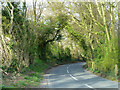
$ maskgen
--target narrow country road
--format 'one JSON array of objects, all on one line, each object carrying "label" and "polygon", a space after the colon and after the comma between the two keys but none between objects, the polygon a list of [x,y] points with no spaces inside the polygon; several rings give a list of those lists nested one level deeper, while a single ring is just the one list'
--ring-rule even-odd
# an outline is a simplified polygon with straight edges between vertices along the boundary
[{"label": "narrow country road", "polygon": [[73,64],[69,64],[61,65],[50,70],[49,69],[49,73],[47,77],[47,81],[48,83],[47,88],[92,88],[90,89],[99,88],[118,88],[118,82],[113,81],[109,80],[106,79],[95,75],[87,71],[83,68],[81,67],[86,63],[75,63]]}]

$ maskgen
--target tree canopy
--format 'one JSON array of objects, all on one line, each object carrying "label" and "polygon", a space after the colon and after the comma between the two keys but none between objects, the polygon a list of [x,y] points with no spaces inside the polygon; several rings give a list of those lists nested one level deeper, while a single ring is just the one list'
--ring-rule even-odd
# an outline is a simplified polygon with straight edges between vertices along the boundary
[{"label": "tree canopy", "polygon": [[2,55],[2,68],[1,68],[3,72],[21,72],[25,67],[29,67],[32,65],[36,65],[36,61],[41,61],[45,63],[61,64],[66,62],[68,63],[76,61],[84,61],[88,64],[85,65],[94,72],[100,72],[105,74],[108,73],[112,73],[113,76],[120,76],[118,65],[119,67],[119,59],[120,61],[119,55],[120,51],[118,43],[117,43],[119,39],[118,34],[119,33],[118,26],[118,21],[120,17],[120,12],[118,12],[118,3],[116,2],[59,2],[48,2],[44,3],[33,0],[32,8],[29,8],[25,2],[2,2],[2,30],[0,27],[0,40],[2,48],[1,47]]}]

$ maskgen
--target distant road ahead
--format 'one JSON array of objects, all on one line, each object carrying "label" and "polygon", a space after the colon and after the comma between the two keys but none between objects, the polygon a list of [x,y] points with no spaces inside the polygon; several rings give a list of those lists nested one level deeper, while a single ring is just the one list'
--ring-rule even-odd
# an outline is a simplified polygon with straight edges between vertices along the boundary
[{"label": "distant road ahead", "polygon": [[92,88],[90,89],[99,88],[118,88],[118,82],[113,81],[109,80],[106,79],[95,75],[87,71],[83,68],[81,67],[86,63],[75,63],[73,64],[69,64],[61,65],[50,70],[48,75],[47,78],[48,83],[47,88]]}]

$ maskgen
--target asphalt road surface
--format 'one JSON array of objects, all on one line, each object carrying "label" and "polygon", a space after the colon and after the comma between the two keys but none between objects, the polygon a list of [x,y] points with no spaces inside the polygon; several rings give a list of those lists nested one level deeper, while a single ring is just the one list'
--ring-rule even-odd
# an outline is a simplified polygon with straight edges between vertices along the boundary
[{"label": "asphalt road surface", "polygon": [[113,81],[97,76],[92,73],[87,71],[83,68],[81,67],[86,63],[75,63],[73,64],[69,64],[61,65],[50,70],[49,69],[49,74],[47,74],[47,86],[45,87],[50,88],[89,88],[93,89],[98,88],[118,88],[118,82]]}]

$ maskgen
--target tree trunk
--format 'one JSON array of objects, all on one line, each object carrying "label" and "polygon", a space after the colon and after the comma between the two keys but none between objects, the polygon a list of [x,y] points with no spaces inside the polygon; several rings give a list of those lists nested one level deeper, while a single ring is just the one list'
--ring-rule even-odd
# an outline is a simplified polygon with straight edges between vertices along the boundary
[{"label": "tree trunk", "polygon": [[[118,20],[119,18],[118,25],[118,39],[120,39],[120,7],[118,9]],[[120,76],[120,54],[118,54],[118,67],[119,71],[118,72]],[[120,40],[118,40],[118,53],[120,53]],[[120,6],[120,3],[119,1],[118,6]],[[120,79],[119,78],[119,80],[120,80]]]},{"label": "tree trunk", "polygon": [[38,2],[33,0],[33,6],[34,18],[34,23],[36,23],[36,2]]},{"label": "tree trunk", "polygon": [[94,57],[93,52],[93,50],[90,44],[89,46],[91,53],[91,58],[93,62]]}]

